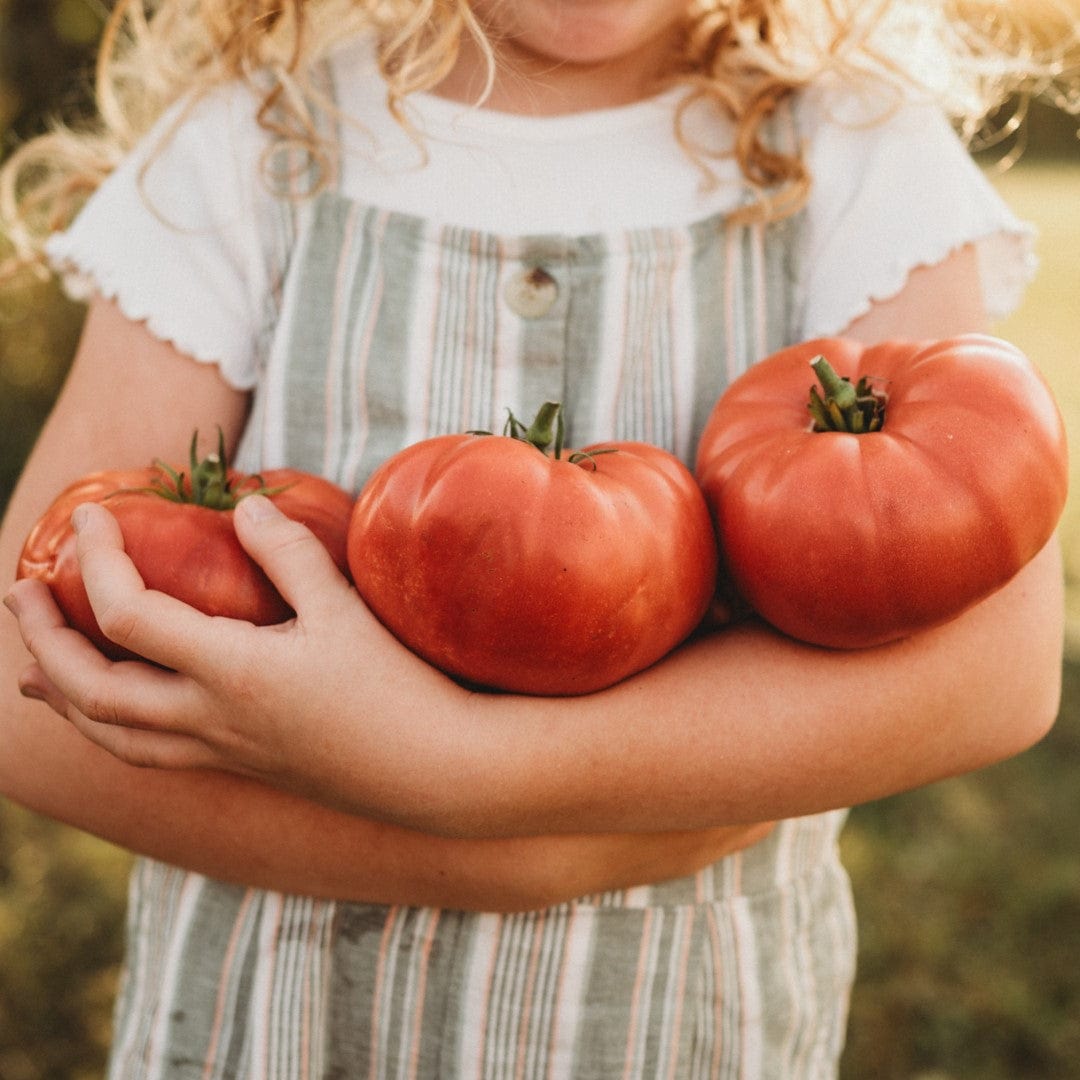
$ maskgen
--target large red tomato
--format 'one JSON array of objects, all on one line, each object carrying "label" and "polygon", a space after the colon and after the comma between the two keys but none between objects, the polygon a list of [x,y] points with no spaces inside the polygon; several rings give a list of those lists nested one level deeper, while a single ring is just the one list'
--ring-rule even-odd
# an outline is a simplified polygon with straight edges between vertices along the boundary
[{"label": "large red tomato", "polygon": [[713,595],[717,545],[706,505],[689,470],[665,450],[638,442],[615,442],[564,455],[557,437],[553,454],[546,453],[558,407],[549,404],[526,433],[512,420],[511,435],[452,434],[417,442],[383,463],[361,491],[349,529],[349,562],[358,591],[382,622],[403,642],[438,668],[474,685],[531,694],[568,695],[600,690],[652,664],[686,638],[701,620]]},{"label": "large red tomato", "polygon": [[[756,364],[723,394],[709,420],[699,445],[697,475],[715,518],[724,561],[738,591],[763,618],[793,637],[822,645],[847,648],[880,644],[950,619],[1007,582],[1049,539],[1061,514],[1068,485],[1064,427],[1050,390],[1029,361],[1014,346],[984,335],[965,335],[938,342],[891,342],[867,348],[851,340],[816,340],[788,348]],[[840,379],[821,369],[826,394],[813,390],[808,412],[807,394],[814,375],[809,363],[823,355]]]},{"label": "large red tomato", "polygon": [[241,497],[257,491],[267,494],[286,515],[307,525],[319,537],[343,572],[347,574],[346,537],[353,499],[346,491],[319,477],[292,469],[271,470],[259,476],[246,476],[226,467],[223,449],[199,462],[193,440],[190,472],[186,475],[160,464],[140,469],[104,471],[88,475],[63,491],[33,528],[23,547],[17,575],[45,580],[69,623],[84,633],[105,653],[117,659],[131,656],[102,635],[87,598],[78,563],[70,517],[80,502],[104,503],[119,521],[127,552],[149,588],[165,592],[209,614],[247,620],[258,625],[272,625],[294,614],[261,570],[242,549],[233,531],[232,510]]}]

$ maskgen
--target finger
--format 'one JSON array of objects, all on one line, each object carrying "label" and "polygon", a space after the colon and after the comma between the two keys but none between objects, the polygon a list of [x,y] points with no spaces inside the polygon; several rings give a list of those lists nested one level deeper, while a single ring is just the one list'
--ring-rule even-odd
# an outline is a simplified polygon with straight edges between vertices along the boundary
[{"label": "finger", "polygon": [[[87,658],[98,653],[87,640],[67,625],[49,590],[42,582],[33,579],[16,583],[4,602],[16,616],[24,642],[32,652],[37,649],[50,657],[57,648],[61,651],[60,663],[67,671],[68,661],[63,660],[63,652],[72,649],[87,652]],[[49,677],[38,662],[29,665],[20,672],[17,683],[23,696],[43,702],[61,718],[71,721],[76,717],[79,721],[74,725],[81,730],[91,723],[97,732],[125,730],[94,723],[77,710]],[[83,649],[80,637],[88,649]]]},{"label": "finger", "polygon": [[18,679],[18,686],[21,694],[28,699],[41,701],[61,717],[66,718],[70,704],[61,692],[44,673],[37,663],[30,665],[21,672]]},{"label": "finger", "polygon": [[187,676],[136,661],[111,662],[84,636],[67,625],[47,586],[37,580],[26,580],[13,587],[7,600],[17,617],[22,640],[37,662],[23,671],[19,687],[37,691],[58,714],[69,717],[71,707],[97,722],[137,727],[173,730],[183,726],[189,716],[198,716],[198,688]]},{"label": "finger", "polygon": [[[213,618],[164,593],[146,588],[138,569],[124,551],[123,537],[117,521],[107,509],[98,504],[86,504],[76,509],[72,519],[77,533],[77,550],[84,586],[102,633],[111,641],[134,654],[171,669],[195,674],[221,654],[232,620]],[[215,640],[215,649],[208,649],[207,642]]]},{"label": "finger", "polygon": [[15,582],[4,602],[16,617],[19,631],[26,649],[36,658],[42,649],[48,651],[59,646],[74,649],[87,649],[92,654],[101,656],[85,636],[68,626],[65,617],[58,607],[48,586],[38,579],[29,578]]},{"label": "finger", "polygon": [[349,585],[320,540],[303,524],[287,517],[267,497],[251,494],[240,501],[234,514],[234,525],[238,539],[247,552],[261,567],[289,605],[300,615],[307,613],[314,616],[338,603],[342,597],[350,593]]},{"label": "finger", "polygon": [[93,720],[70,705],[64,717],[87,739],[127,764],[139,767],[167,769],[214,768],[220,764],[212,749],[196,738],[174,733],[124,727]]}]

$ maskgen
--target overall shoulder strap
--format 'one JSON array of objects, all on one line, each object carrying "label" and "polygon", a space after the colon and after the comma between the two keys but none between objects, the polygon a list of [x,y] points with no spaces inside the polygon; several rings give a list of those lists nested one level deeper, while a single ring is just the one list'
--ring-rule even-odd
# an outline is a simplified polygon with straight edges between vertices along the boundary
[{"label": "overall shoulder strap", "polygon": [[[265,361],[281,312],[285,284],[304,218],[315,199],[323,192],[337,190],[340,178],[340,142],[333,71],[329,59],[323,59],[312,72],[312,91],[303,102],[310,128],[317,140],[314,148],[286,135],[270,146],[257,181],[267,186],[273,196],[266,246],[269,288],[266,300],[260,354]],[[267,73],[261,79],[269,92],[278,81],[279,97],[272,105],[264,122],[285,132],[296,125],[295,117],[287,116],[280,97],[286,92],[275,75]]]}]

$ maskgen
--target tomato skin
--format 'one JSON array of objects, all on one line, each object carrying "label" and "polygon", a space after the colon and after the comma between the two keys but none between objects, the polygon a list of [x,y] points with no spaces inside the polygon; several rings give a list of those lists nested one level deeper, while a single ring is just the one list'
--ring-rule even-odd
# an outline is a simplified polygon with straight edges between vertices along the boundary
[{"label": "tomato skin", "polygon": [[[792,637],[823,646],[857,648],[882,644],[949,620],[1005,584],[1050,539],[1065,504],[1068,464],[1063,423],[1049,388],[1024,355],[1007,343],[985,335],[971,334],[929,343],[895,341],[869,347],[845,339],[821,339],[800,344],[766,358],[737,380],[716,404],[699,443],[696,473],[716,522],[724,562],[738,592],[767,621]],[[820,353],[853,384],[866,375],[887,394],[884,425],[870,435],[813,431],[806,405],[813,374],[808,362]]]},{"label": "tomato skin", "polygon": [[654,663],[694,631],[708,607],[715,586],[716,546],[707,508],[689,470],[660,448],[626,441],[603,445],[615,451],[577,462],[549,457],[527,442],[498,435],[446,435],[418,442],[388,460],[372,475],[357,499],[349,531],[349,562],[358,591],[384,625],[415,652],[445,672],[480,687],[541,695],[570,695],[598,691]]},{"label": "tomato skin", "polygon": [[[147,489],[162,475],[157,467],[104,471],[88,475],[65,489],[37,522],[26,540],[18,564],[17,577],[35,577],[47,583],[68,623],[88,636],[106,655],[119,660],[133,656],[102,634],[83,586],[70,519],[74,508],[84,502],[103,502],[118,520],[127,553],[149,588],[169,594],[208,614],[246,620],[260,626],[285,622],[293,613],[262,571],[243,550],[233,531],[232,512],[189,503],[173,502]],[[271,493],[269,497],[288,516],[305,523],[320,538],[343,573],[347,573],[346,544],[348,520],[354,500],[346,491],[321,478],[289,468],[264,472],[259,479]],[[245,490],[243,476],[230,471],[229,476]]]}]

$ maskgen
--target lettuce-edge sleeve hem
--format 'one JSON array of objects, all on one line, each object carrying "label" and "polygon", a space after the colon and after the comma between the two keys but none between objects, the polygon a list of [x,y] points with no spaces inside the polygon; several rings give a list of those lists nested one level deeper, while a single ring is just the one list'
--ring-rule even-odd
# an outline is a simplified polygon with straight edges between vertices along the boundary
[{"label": "lettuce-edge sleeve hem", "polygon": [[818,306],[808,306],[801,333],[806,339],[834,336],[871,311],[874,304],[891,300],[902,292],[911,273],[918,268],[937,266],[965,247],[974,245],[986,311],[991,322],[1003,319],[1018,309],[1025,291],[1037,272],[1038,260],[1035,251],[1035,229],[1018,224],[1005,229],[995,228],[982,233],[934,237],[915,247],[903,259],[883,260],[876,277],[848,296],[832,296]]},{"label": "lettuce-edge sleeve hem", "polygon": [[226,382],[235,389],[249,392],[258,383],[250,351],[237,342],[230,348],[214,341],[201,337],[193,321],[183,320],[175,313],[156,309],[149,298],[135,285],[125,280],[124,274],[101,265],[100,251],[96,257],[87,257],[72,240],[71,233],[53,235],[47,243],[46,252],[51,266],[58,275],[65,295],[84,304],[97,296],[113,302],[127,319],[144,324],[153,336],[172,345],[180,352],[199,363],[216,365]]},{"label": "lettuce-edge sleeve hem", "polygon": [[874,303],[897,296],[915,268],[939,265],[954,252],[970,244],[976,249],[982,300],[989,318],[995,321],[1014,311],[1035,272],[1034,230],[1016,217],[964,146],[946,117],[930,101],[875,98],[875,90],[859,84],[825,84],[806,93],[798,111],[808,142],[807,157],[813,183],[800,245],[801,285],[799,328],[805,338],[834,335],[868,312]]},{"label": "lettuce-edge sleeve hem", "polygon": [[244,86],[229,86],[194,103],[182,101],[173,106],[97,189],[68,228],[49,239],[44,252],[70,295],[84,300],[95,293],[114,301],[127,318],[144,323],[151,333],[197,361],[216,365],[229,385],[249,391],[258,381],[257,349],[263,327],[267,289],[267,241],[272,201],[255,181],[264,135],[256,124],[251,96]]}]

